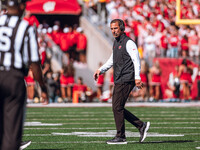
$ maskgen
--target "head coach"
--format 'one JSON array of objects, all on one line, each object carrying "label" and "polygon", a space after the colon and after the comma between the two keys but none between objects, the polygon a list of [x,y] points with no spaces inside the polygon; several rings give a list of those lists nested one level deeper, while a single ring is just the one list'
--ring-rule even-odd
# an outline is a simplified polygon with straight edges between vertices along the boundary
[{"label": "head coach", "polygon": [[143,87],[143,83],[141,82],[140,73],[140,62],[139,53],[135,42],[131,39],[124,33],[125,29],[125,25],[122,19],[115,19],[111,21],[110,26],[111,31],[115,39],[113,46],[113,51],[110,57],[105,64],[96,71],[93,76],[96,81],[99,75],[105,72],[112,67],[114,71],[114,87],[112,101],[112,108],[113,112],[117,131],[116,136],[112,139],[107,141],[107,144],[127,144],[126,140],[125,131],[125,127],[124,118],[133,125],[139,130],[140,134],[140,143],[146,138],[147,131],[150,125],[150,122],[144,122],[142,121],[126,109],[124,108],[128,97],[131,91],[135,86],[140,89]]}]

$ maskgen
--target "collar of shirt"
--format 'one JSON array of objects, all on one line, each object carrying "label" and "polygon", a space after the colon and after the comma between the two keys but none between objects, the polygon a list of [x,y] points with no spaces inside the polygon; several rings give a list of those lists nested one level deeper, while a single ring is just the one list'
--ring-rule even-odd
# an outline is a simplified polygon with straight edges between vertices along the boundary
[{"label": "collar of shirt", "polygon": [[115,39],[117,40],[115,41],[120,42],[125,38],[126,34],[124,33]]}]

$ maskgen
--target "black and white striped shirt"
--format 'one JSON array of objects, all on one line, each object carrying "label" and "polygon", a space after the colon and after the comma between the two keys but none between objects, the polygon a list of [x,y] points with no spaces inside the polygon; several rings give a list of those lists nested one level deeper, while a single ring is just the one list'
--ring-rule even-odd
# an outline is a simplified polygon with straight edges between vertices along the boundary
[{"label": "black and white striped shirt", "polygon": [[10,70],[11,68],[20,69],[25,69],[22,67],[30,65],[29,64],[29,63],[34,62],[38,62],[39,60],[38,45],[36,35],[36,33],[33,27],[29,25],[27,21],[23,20],[20,19],[19,16],[2,15],[1,17],[0,15],[0,71],[2,67],[3,68],[7,69],[5,70]]}]

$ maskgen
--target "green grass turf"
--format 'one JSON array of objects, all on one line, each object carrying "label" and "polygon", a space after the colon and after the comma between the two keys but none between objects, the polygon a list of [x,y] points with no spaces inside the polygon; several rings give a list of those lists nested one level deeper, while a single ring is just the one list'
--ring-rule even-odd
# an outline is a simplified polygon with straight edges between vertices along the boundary
[{"label": "green grass turf", "polygon": [[[115,130],[115,126],[112,111],[112,109],[108,107],[104,108],[98,108],[100,107],[96,108],[27,108],[26,122],[37,122],[55,124],[62,124],[59,126],[25,126],[23,140],[31,140],[32,144],[26,149],[39,150],[41,149],[52,150],[85,149],[90,150],[94,149],[103,150],[107,149],[112,150],[120,149],[135,150],[193,150],[200,146],[200,108],[194,107],[175,108],[151,107],[128,107],[127,109],[144,121],[151,121],[151,126],[149,130],[149,134],[170,134],[185,135],[183,136],[161,137],[163,136],[155,137],[147,137],[143,143],[138,143],[139,137],[127,137],[128,145],[107,145],[105,141],[113,137],[85,137],[74,135],[54,135],[51,133],[61,133],[84,132],[108,132],[108,130]],[[138,133],[138,130],[129,123],[125,121],[126,125],[126,132],[133,132]]]}]

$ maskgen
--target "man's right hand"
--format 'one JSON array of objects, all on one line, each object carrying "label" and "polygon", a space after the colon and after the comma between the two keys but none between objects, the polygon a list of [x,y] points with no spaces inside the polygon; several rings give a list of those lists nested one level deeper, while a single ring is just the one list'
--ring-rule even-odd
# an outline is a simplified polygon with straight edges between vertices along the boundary
[{"label": "man's right hand", "polygon": [[96,71],[93,76],[94,80],[96,81],[98,78],[100,74],[100,70],[96,70]]}]

